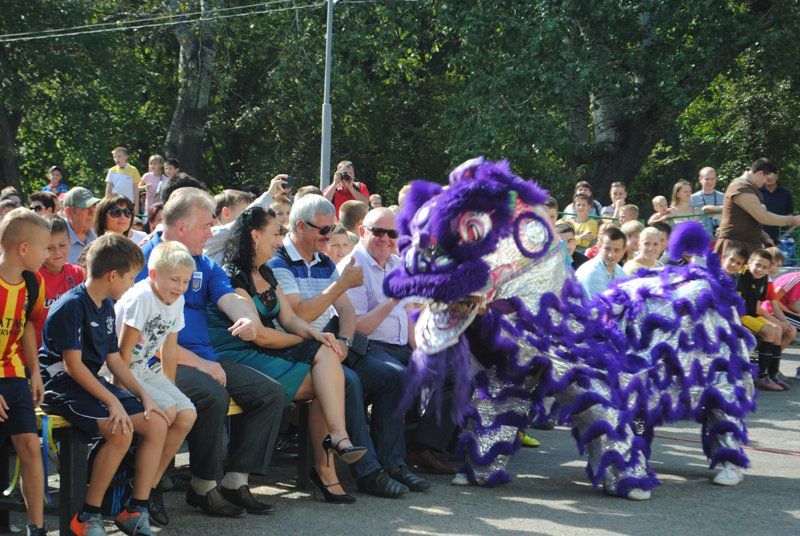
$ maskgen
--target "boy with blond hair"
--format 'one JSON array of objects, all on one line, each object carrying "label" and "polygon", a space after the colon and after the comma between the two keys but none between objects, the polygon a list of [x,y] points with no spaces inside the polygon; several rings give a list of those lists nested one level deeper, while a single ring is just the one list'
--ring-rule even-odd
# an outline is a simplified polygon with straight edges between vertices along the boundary
[{"label": "boy with blond hair", "polygon": [[665,196],[660,195],[653,198],[652,202],[654,213],[648,221],[648,224],[668,220],[672,213],[673,212],[669,205],[668,201]]},{"label": "boy with blond hair", "polygon": [[[115,519],[116,526],[128,535],[151,536],[155,534],[149,526],[148,503],[150,490],[157,472],[167,432],[167,417],[137,381],[120,355],[115,329],[114,300],[119,300],[130,287],[143,262],[142,252],[131,240],[121,234],[107,233],[92,243],[86,257],[88,280],[63,295],[52,307],[46,321],[39,355],[46,387],[45,401],[48,412],[60,415],[88,437],[100,436],[105,440],[95,456],[83,505],[70,522],[70,529],[77,536],[101,536],[105,535],[100,508],[105,494],[136,433],[139,437],[135,458],[135,473],[131,502]],[[126,390],[111,384],[99,374],[104,363],[114,376],[116,382]]]},{"label": "boy with blond hair", "polygon": [[[3,306],[0,328],[0,441],[9,435],[20,460],[22,481],[22,492],[28,515],[27,535],[47,535],[43,525],[44,475],[34,410],[42,401],[44,391],[36,348],[36,335],[32,322],[44,316],[44,282],[36,273],[46,257],[50,238],[49,227],[44,219],[24,207],[9,212],[0,224],[0,294]],[[30,384],[26,376],[26,365],[30,376]]]},{"label": "boy with blond hair", "polygon": [[126,147],[122,146],[117,146],[112,151],[112,155],[115,165],[108,170],[105,181],[106,182],[105,197],[107,197],[114,193],[123,195],[132,201],[134,205],[134,215],[139,214],[139,204],[138,185],[141,181],[141,177],[137,169],[128,163],[128,151]]},{"label": "boy with blond hair", "polygon": [[[128,290],[115,306],[117,332],[121,356],[129,366],[132,374],[168,418],[169,426],[157,473],[153,481],[150,493],[149,513],[152,520],[163,527],[170,522],[163,504],[163,491],[158,487],[161,477],[195,422],[196,414],[194,404],[174,385],[178,352],[177,337],[184,324],[184,294],[190,283],[195,267],[195,262],[187,248],[179,242],[171,241],[156,245],[148,261],[148,278],[141,281]],[[161,374],[152,370],[147,364],[160,352]]]},{"label": "boy with blond hair", "polygon": [[577,251],[582,253],[594,243],[598,235],[598,223],[589,217],[590,198],[583,194],[575,194],[572,204],[575,216],[572,222],[575,233]]}]

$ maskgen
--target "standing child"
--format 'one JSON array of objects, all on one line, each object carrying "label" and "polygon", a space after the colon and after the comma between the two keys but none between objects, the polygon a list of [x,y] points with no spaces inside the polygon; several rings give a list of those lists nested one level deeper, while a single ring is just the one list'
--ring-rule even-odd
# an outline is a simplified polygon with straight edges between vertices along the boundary
[{"label": "standing child", "polygon": [[164,160],[162,156],[155,154],[150,157],[148,161],[148,171],[141,179],[139,186],[146,188],[145,208],[144,212],[146,213],[151,205],[157,201],[162,186],[167,179],[163,172],[164,164]]},{"label": "standing child", "polygon": [[[44,391],[36,349],[36,336],[32,322],[44,316],[44,285],[41,277],[35,274],[46,257],[50,237],[47,222],[28,209],[18,208],[9,213],[0,224],[0,291],[3,305],[2,323],[0,330],[0,441],[9,435],[20,460],[22,472],[22,492],[28,515],[27,535],[47,535],[43,525],[44,476],[34,408],[41,403]],[[26,364],[30,375],[30,385],[26,377]]]},{"label": "standing child", "polygon": [[650,224],[668,220],[672,213],[672,211],[669,207],[667,198],[660,195],[653,198],[652,202],[654,213],[647,222]]},{"label": "standing child", "polygon": [[626,237],[626,249],[625,254],[622,260],[623,264],[629,260],[634,258],[639,251],[639,237],[644,228],[643,224],[637,220],[624,222],[620,228]]},{"label": "standing child", "polygon": [[598,233],[598,223],[589,217],[590,198],[583,194],[576,194],[573,199],[572,207],[575,213],[575,217],[572,221],[575,232],[576,245],[576,249],[582,253],[593,244],[597,237]]},{"label": "standing child", "polygon": [[139,204],[138,185],[142,179],[137,169],[128,163],[128,151],[126,147],[118,146],[112,150],[112,155],[115,165],[109,169],[106,178],[106,183],[105,198],[114,193],[123,195],[132,201],[134,205],[134,214],[138,214],[139,210]]},{"label": "standing child", "polygon": [[631,275],[644,268],[658,268],[664,265],[657,259],[660,253],[661,239],[661,232],[657,229],[653,227],[647,227],[642,230],[638,237],[638,251],[633,258],[627,261],[623,267],[626,274]]},{"label": "standing child", "polygon": [[50,232],[50,241],[47,249],[48,255],[38,272],[43,278],[45,287],[44,296],[44,308],[45,314],[33,320],[36,333],[37,348],[41,345],[42,333],[46,317],[52,304],[63,294],[84,281],[84,273],[81,267],[67,262],[70,246],[69,236],[66,221],[58,216],[51,216],[48,220]]},{"label": "standing child", "polygon": [[[197,415],[193,404],[174,384],[177,365],[177,334],[184,326],[184,293],[187,289],[195,268],[195,261],[184,245],[175,240],[156,245],[148,261],[148,278],[134,285],[117,303],[115,307],[117,330],[121,355],[142,387],[166,414],[169,424],[164,447],[150,493],[149,513],[152,520],[162,526],[170,522],[163,503],[163,492],[158,485],[164,472],[192,427]],[[147,362],[160,351],[161,374],[150,369]]]},{"label": "standing child", "polygon": [[[131,502],[115,519],[117,527],[128,535],[154,536],[149,524],[148,503],[150,490],[158,469],[167,431],[167,417],[135,379],[120,354],[115,331],[114,300],[118,300],[131,286],[143,262],[142,251],[123,235],[108,232],[91,244],[86,257],[88,279],[63,295],[52,307],[45,323],[42,345],[39,354],[44,373],[48,411],[62,416],[88,437],[100,435],[105,441],[97,453],[86,491],[84,504],[71,521],[70,528],[77,536],[104,536],[100,506],[107,489],[131,444],[133,433],[140,435],[135,458],[135,475]],[[104,363],[126,391],[108,382],[98,374]]]},{"label": "standing child", "polygon": [[60,198],[70,189],[63,181],[63,173],[60,167],[56,166],[51,166],[48,171],[48,175],[49,183],[41,189],[45,191],[51,192]]}]

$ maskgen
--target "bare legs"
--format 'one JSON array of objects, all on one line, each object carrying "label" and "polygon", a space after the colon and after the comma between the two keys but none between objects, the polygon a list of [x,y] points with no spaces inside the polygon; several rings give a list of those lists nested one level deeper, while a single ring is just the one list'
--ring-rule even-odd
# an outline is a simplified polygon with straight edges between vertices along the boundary
[{"label": "bare legs", "polygon": [[[299,400],[315,399],[312,405],[309,420],[309,430],[314,454],[315,466],[324,484],[338,482],[333,461],[329,463],[322,447],[322,441],[329,432],[334,446],[340,442],[341,447],[353,446],[347,435],[345,424],[344,399],[344,376],[339,358],[329,348],[322,346],[316,355],[311,371],[307,376],[295,396]],[[345,493],[340,486],[334,486],[328,489],[335,494]]]}]

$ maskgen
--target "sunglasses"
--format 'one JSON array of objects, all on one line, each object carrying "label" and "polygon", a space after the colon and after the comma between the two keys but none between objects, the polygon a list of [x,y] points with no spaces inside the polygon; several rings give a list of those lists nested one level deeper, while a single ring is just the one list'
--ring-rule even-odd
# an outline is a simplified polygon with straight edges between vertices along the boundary
[{"label": "sunglasses", "polygon": [[45,209],[46,208],[42,205],[33,205],[30,207],[32,211],[37,212],[39,212]]},{"label": "sunglasses", "polygon": [[107,213],[112,217],[117,218],[123,216],[129,218],[132,214],[132,210],[128,208],[112,207]]},{"label": "sunglasses", "polygon": [[390,239],[398,239],[399,235],[398,231],[394,229],[386,229],[378,227],[363,227],[369,230],[373,235],[379,238],[383,236],[387,234]]},{"label": "sunglasses", "polygon": [[319,234],[323,236],[330,234],[333,230],[335,226],[327,226],[319,227],[310,222],[304,221],[305,224],[309,226],[317,230],[318,230]]}]

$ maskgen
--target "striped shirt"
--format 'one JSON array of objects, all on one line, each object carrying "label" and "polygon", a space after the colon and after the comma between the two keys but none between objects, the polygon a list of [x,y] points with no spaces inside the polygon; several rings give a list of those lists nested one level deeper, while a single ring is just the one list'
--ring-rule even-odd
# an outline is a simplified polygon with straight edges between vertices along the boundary
[{"label": "striped shirt", "polygon": [[21,279],[18,283],[9,283],[0,277],[0,302],[2,309],[2,317],[0,325],[0,378],[26,378],[25,362],[21,340],[27,320],[34,321],[45,314],[44,309],[45,291],[44,282],[40,274],[36,274],[39,285],[39,290],[37,300],[32,310],[31,319],[26,319],[26,306],[28,298],[25,280]]},{"label": "striped shirt", "polygon": [[[339,278],[339,274],[333,261],[323,253],[315,252],[311,262],[305,261],[292,242],[289,234],[284,238],[283,246],[277,249],[273,257],[268,263],[285,296],[299,293],[301,300],[308,300],[320,294]],[[321,331],[335,313],[334,307],[330,307],[310,324]]]}]

